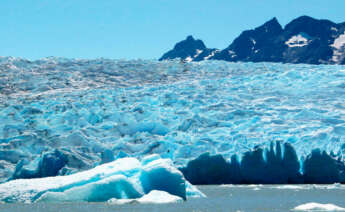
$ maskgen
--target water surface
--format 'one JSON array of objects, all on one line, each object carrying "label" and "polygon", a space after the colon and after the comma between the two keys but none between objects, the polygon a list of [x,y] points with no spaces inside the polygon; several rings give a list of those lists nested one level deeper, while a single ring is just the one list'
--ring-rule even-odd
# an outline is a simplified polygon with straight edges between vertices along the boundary
[{"label": "water surface", "polygon": [[62,211],[65,212],[71,211],[76,212],[107,212],[113,211],[136,212],[148,212],[146,211],[159,212],[163,211],[172,212],[190,212],[229,212],[234,211],[249,212],[260,211],[271,212],[280,211],[278,212],[290,211],[296,206],[310,202],[316,202],[325,204],[329,203],[337,205],[341,207],[345,207],[345,186],[335,185],[325,185],[321,186],[307,185],[258,185],[238,186],[229,185],[225,186],[199,186],[198,188],[206,194],[208,198],[194,199],[190,199],[189,201],[182,203],[155,205],[151,204],[146,204],[110,205],[106,203],[59,203],[21,204],[6,204],[0,205],[0,211],[19,212],[27,211],[44,212]]}]

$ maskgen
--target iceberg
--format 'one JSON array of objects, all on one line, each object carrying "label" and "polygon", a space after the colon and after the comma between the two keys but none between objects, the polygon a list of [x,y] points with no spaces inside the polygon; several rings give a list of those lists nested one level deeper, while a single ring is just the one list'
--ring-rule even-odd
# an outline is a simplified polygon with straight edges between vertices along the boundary
[{"label": "iceberg", "polygon": [[140,161],[134,158],[125,158],[119,159],[113,162],[103,164],[89,170],[65,176],[50,177],[33,179],[19,179],[0,184],[0,201],[9,203],[14,202],[23,202],[27,203],[38,202],[55,202],[84,201],[93,202],[108,201],[112,199],[138,199],[139,202],[157,202],[161,198],[167,198],[171,201],[185,200],[192,197],[204,197],[204,194],[187,182],[180,171],[174,167],[171,160],[161,158],[157,155],[151,155],[144,158]]}]

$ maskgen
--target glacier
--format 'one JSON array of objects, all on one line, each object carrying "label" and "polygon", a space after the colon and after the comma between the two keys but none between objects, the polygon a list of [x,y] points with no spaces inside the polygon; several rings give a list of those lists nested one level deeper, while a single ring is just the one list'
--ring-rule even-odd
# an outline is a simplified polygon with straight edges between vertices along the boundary
[{"label": "glacier", "polygon": [[114,202],[119,199],[135,199],[139,202],[148,203],[146,202],[158,203],[167,201],[171,201],[175,202],[180,200],[195,197],[204,197],[204,194],[185,180],[181,172],[176,169],[170,159],[162,159],[157,155],[151,155],[145,157],[140,161],[134,158],[125,158],[101,165],[89,170],[65,176],[52,177],[33,179],[23,179],[13,180],[6,183],[0,184],[0,201],[9,203],[18,202],[28,203],[39,202],[66,202],[75,201],[102,202],[107,201]]},{"label": "glacier", "polygon": [[[249,174],[245,179],[249,181],[264,181],[260,179],[251,179],[260,167],[267,164],[271,143],[278,142],[283,146],[280,157],[284,157],[285,146],[297,155],[287,154],[291,163],[284,164],[292,170],[297,180],[304,171],[304,163],[308,173],[316,173],[313,165],[318,163],[318,156],[327,158],[331,163],[336,177],[329,176],[325,181],[342,178],[342,166],[336,165],[344,160],[345,139],[345,107],[344,103],[345,85],[345,66],[335,65],[318,65],[266,63],[232,63],[220,61],[208,61],[185,63],[176,60],[159,62],[155,60],[72,59],[51,57],[33,61],[22,58],[0,57],[0,182],[5,182],[10,180],[69,175],[123,158],[132,157],[139,159],[152,154],[158,154],[163,158],[171,159],[176,167],[182,170],[187,167],[188,163],[207,152],[222,164],[230,164],[229,170],[246,169]],[[231,181],[240,182],[242,177],[233,175]],[[229,180],[226,176],[220,177],[214,176],[220,182]],[[313,181],[313,175],[306,174],[308,180]],[[256,157],[260,160],[260,164],[253,163]],[[287,179],[278,172],[279,179]],[[201,178],[207,184],[209,177]]]}]

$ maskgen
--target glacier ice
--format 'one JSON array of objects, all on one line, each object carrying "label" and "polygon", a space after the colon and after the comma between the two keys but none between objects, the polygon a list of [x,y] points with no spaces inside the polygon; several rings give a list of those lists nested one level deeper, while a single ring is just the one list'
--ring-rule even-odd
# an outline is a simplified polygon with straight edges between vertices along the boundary
[{"label": "glacier ice", "polygon": [[[344,66],[265,63],[231,63],[220,61],[207,61],[183,64],[178,61],[130,60],[45,58],[33,61],[20,58],[0,57],[0,183],[12,179],[72,174],[84,170],[124,157],[135,157],[139,159],[149,154],[158,154],[173,161],[176,166],[185,167],[189,161],[208,151],[211,156],[220,155],[230,164],[229,170],[237,170],[240,162],[246,164],[245,168],[251,173],[261,171],[252,166],[250,162],[261,154],[259,146],[263,149],[269,149],[272,141],[280,141],[291,144],[296,154],[282,152],[283,157],[289,157],[284,166],[289,172],[288,181],[296,178],[296,169],[304,169],[301,165],[296,163],[304,160],[313,149],[318,149],[343,160],[345,145]],[[272,171],[280,162],[269,156],[268,160],[272,159]],[[274,179],[286,180],[286,176],[276,172]],[[262,181],[261,177],[253,180],[251,175],[245,176],[247,180]],[[239,161],[231,163],[233,154]],[[233,176],[232,182],[241,178]],[[53,170],[45,170],[48,165]],[[250,150],[256,150],[251,153],[245,153]],[[264,165],[259,161],[258,166]]]},{"label": "glacier ice", "polygon": [[322,183],[324,184],[338,182],[340,181],[340,174],[339,165],[340,165],[343,170],[342,171],[344,170],[344,164],[340,164],[336,163],[339,162],[335,160],[325,152],[321,152],[320,149],[316,149],[312,151],[312,152],[305,160],[303,166],[305,180],[309,182],[310,183]]},{"label": "glacier ice", "polygon": [[224,159],[221,155],[214,155],[212,156],[207,153],[201,155],[197,158],[188,162],[186,166],[180,168],[186,179],[193,184],[282,184],[298,184],[302,183],[313,184],[322,184],[345,183],[345,165],[343,161],[338,158],[328,154],[320,149],[314,149],[305,159],[301,158],[299,161],[295,150],[290,143],[284,143],[281,149],[281,142],[276,142],[275,149],[273,143],[267,148],[258,147],[244,153],[242,158],[238,159],[235,153],[229,162]]},{"label": "glacier ice", "polygon": [[[186,181],[181,172],[173,166],[172,161],[168,159],[162,159],[157,155],[151,155],[143,158],[141,162],[134,158],[124,158],[108,163],[101,165],[89,170],[65,176],[50,177],[33,179],[19,179],[0,184],[0,201],[5,202],[24,202],[28,203],[35,202],[51,202],[84,201],[94,202],[105,201],[112,199],[138,199],[143,202],[158,201],[161,196],[162,198],[169,197],[175,200],[196,197],[204,197],[203,193]],[[158,191],[163,191],[170,194],[163,193]]]},{"label": "glacier ice", "polygon": [[191,160],[187,165],[187,166],[180,169],[184,175],[191,183],[199,185],[208,184],[226,184],[235,183],[235,180],[231,179],[237,174],[236,170],[232,170],[231,164],[226,161],[221,155],[216,155],[212,156],[208,153],[204,153],[194,160]]}]

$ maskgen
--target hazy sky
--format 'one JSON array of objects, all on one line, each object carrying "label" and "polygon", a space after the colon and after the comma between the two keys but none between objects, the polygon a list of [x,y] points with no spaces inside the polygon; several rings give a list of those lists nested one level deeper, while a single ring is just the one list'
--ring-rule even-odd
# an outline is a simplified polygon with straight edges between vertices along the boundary
[{"label": "hazy sky", "polygon": [[0,56],[16,56],[34,59],[50,56],[57,56],[83,58],[94,58],[98,57],[115,58],[158,58],[166,51],[172,48],[174,44],[189,35],[202,39],[208,47],[225,48],[242,30],[255,28],[273,17],[277,17],[282,26],[300,15],[308,15],[321,19],[329,19],[335,22],[345,22],[345,0],[255,0],[128,0],[1,0],[0,7]]}]

